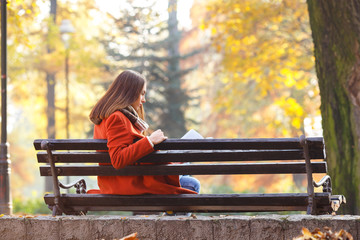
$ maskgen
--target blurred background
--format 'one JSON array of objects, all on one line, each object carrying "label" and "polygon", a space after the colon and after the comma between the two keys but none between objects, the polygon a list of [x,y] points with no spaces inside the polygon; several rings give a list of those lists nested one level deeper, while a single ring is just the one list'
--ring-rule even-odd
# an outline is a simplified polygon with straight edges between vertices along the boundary
[{"label": "blurred background", "polygon": [[[15,213],[49,213],[42,199],[44,192],[51,191],[51,182],[46,183],[40,176],[33,141],[40,138],[92,138],[93,126],[88,117],[92,107],[119,73],[126,69],[133,69],[142,73],[148,80],[147,102],[145,106],[147,121],[153,131],[160,127],[170,138],[179,138],[193,128],[205,137],[223,138],[291,137],[322,135],[319,92],[314,64],[313,46],[306,1],[278,0],[158,0],[10,0],[8,6],[8,136],[11,165],[11,191]],[[306,192],[305,177],[301,175],[259,176],[198,176],[202,183],[202,193],[257,192],[292,192],[302,189]],[[89,178],[88,188],[97,188],[96,178]],[[323,176],[316,176],[316,181]]]}]

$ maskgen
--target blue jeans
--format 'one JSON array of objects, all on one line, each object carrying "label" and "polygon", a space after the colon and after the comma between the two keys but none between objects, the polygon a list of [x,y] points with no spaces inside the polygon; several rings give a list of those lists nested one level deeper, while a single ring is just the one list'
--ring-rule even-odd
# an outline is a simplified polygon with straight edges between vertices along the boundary
[{"label": "blue jeans", "polygon": [[181,187],[194,191],[198,193],[200,192],[200,182],[195,178],[188,175],[180,175],[179,177],[180,185]]}]

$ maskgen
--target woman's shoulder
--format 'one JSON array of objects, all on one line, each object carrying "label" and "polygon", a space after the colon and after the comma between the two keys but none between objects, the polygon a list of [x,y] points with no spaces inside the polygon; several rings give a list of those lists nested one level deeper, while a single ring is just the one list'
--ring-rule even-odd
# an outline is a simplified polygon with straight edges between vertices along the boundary
[{"label": "woman's shoulder", "polygon": [[129,121],[125,115],[121,112],[120,111],[116,111],[112,113],[106,120],[106,121],[108,124],[112,122],[118,122],[127,123]]},{"label": "woman's shoulder", "polygon": [[114,116],[122,118],[126,118],[124,114],[120,111],[116,111],[114,112],[109,116]]}]

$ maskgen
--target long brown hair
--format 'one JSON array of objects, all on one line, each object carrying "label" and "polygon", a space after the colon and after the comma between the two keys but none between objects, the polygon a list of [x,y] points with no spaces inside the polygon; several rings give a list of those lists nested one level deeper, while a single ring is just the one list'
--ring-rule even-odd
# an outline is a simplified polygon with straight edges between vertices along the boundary
[{"label": "long brown hair", "polygon": [[[126,70],[119,74],[104,95],[95,105],[92,110],[89,116],[90,120],[95,124],[100,124],[102,120],[110,116],[114,112],[120,109],[126,108],[138,99],[145,84],[146,80],[144,76],[137,72],[130,70]],[[143,106],[137,111],[140,118],[144,119],[145,116]]]}]

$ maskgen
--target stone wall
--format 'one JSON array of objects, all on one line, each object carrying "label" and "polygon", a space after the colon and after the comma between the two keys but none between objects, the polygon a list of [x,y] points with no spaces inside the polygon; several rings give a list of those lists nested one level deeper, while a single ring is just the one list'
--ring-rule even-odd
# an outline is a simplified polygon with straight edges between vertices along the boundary
[{"label": "stone wall", "polygon": [[0,239],[8,240],[17,239],[35,240],[42,239],[57,239],[61,240],[70,239],[118,239],[137,231],[139,240],[149,239],[160,240],[169,239],[173,240],[180,239],[208,239],[212,240],[225,239],[243,239],[248,240],[269,239],[273,240],[290,239],[301,234],[302,227],[306,227],[311,231],[317,228],[330,227],[334,232],[343,229],[351,233],[354,239],[360,239],[360,216],[335,216],[325,215],[319,216],[297,215],[289,215],[227,216],[228,215],[210,217],[204,216],[186,217],[174,216],[176,217],[148,215],[142,215],[138,216],[62,216],[58,217],[44,216],[38,216],[34,217],[30,216],[21,217],[13,216],[4,216],[0,217]]}]

